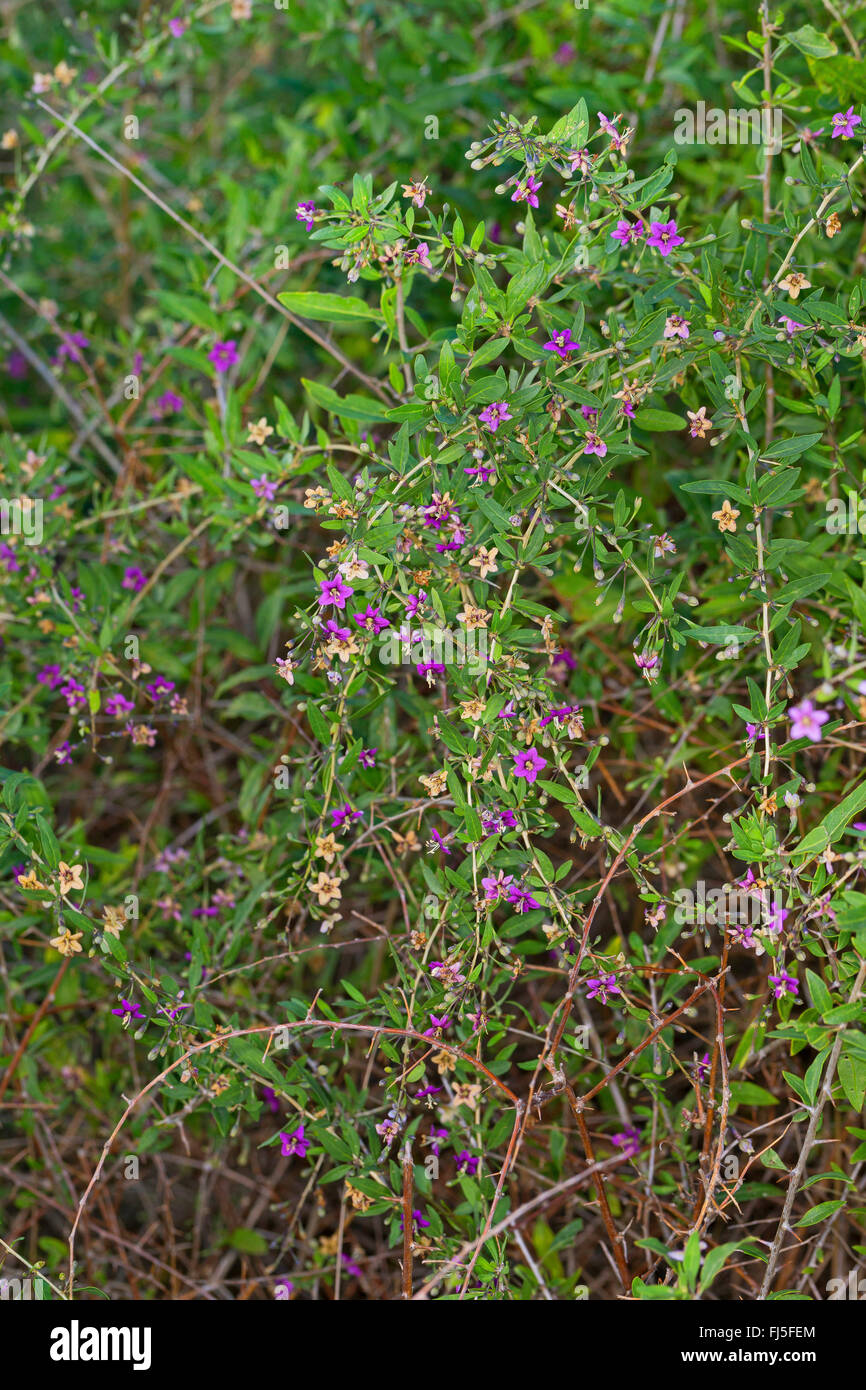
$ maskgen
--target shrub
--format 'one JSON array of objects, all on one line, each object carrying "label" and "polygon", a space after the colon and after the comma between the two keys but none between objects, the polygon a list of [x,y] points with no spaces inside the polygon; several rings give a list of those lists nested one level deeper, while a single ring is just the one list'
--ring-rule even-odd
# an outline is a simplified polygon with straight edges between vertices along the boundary
[{"label": "shrub", "polygon": [[[96,1181],[110,1170],[115,1206],[131,1180],[128,1223],[180,1183],[174,1221],[192,1236],[183,1274],[147,1276],[164,1297],[213,1278],[246,1295],[538,1299],[826,1296],[816,1270],[843,1229],[854,1248],[865,1088],[861,730],[866,714],[857,453],[862,433],[863,283],[853,214],[862,150],[845,26],[780,28],[767,15],[733,47],[751,66],[736,95],[760,114],[779,113],[779,144],[731,145],[722,160],[685,149],[667,120],[634,121],[616,109],[638,104],[638,86],[596,112],[569,88],[553,35],[531,61],[557,79],[537,96],[516,86],[499,114],[492,75],[461,87],[441,148],[424,137],[438,96],[478,68],[455,5],[431,21],[446,54],[424,44],[420,7],[391,29],[389,6],[345,31],[343,4],[249,18],[244,4],[201,6],[184,27],[148,20],[120,62],[107,32],[92,31],[108,72],[54,70],[21,127],[4,231],[14,386],[5,451],[4,965],[16,1016],[6,1045],[11,1091],[36,1161],[19,1186],[39,1204],[42,1251],[105,1287],[110,1231],[94,1229]],[[106,180],[76,220],[86,241],[112,230],[118,279],[101,305],[107,264],[69,241],[78,191],[68,190],[60,264],[42,239],[21,273],[30,190],[50,173],[61,140],[83,186]],[[46,1124],[65,1154],[86,1132],[82,1211],[45,1204]],[[249,1190],[195,1221],[182,1207],[189,1170],[218,1163]],[[311,64],[286,78],[269,48],[276,23],[305,39]],[[277,119],[279,150],[249,95],[273,110],[287,86],[296,110]],[[366,101],[352,123],[334,71]],[[666,69],[646,77],[663,110]],[[401,72],[427,58],[421,91]],[[64,225],[41,207],[46,243]],[[584,64],[591,95],[612,90]],[[178,103],[146,96],[142,75]],[[235,77],[232,45],[254,75]]]}]

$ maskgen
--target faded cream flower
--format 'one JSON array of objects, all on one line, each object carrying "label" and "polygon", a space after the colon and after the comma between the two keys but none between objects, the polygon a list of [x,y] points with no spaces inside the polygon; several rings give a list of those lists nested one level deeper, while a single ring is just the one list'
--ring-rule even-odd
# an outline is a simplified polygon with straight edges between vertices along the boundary
[{"label": "faded cream flower", "polygon": [[65,929],[62,933],[50,941],[50,945],[56,949],[62,956],[70,956],[83,950],[80,943],[83,933],[79,932],[73,934],[69,929]]},{"label": "faded cream flower", "polygon": [[834,237],[841,229],[842,224],[838,215],[834,212],[825,220],[825,229],[826,235],[830,238]]},{"label": "faded cream flower", "polygon": [[32,85],[32,92],[37,95],[43,94],[51,90],[53,82],[52,74],[34,73]]},{"label": "faded cream flower", "polygon": [[335,836],[329,832],[326,836],[316,836],[314,852],[314,856],[323,858],[329,864],[333,863],[339,850],[339,846]]},{"label": "faded cream flower", "polygon": [[787,291],[792,301],[796,301],[801,291],[812,287],[811,282],[803,275],[799,272],[791,272],[785,278],[778,282],[780,288]]},{"label": "faded cream flower", "polygon": [[210,1084],[210,1089],[212,1094],[217,1095],[223,1094],[230,1086],[231,1082],[229,1077],[224,1074],[219,1074],[212,1078]]},{"label": "faded cream flower", "polygon": [[465,624],[467,630],[486,629],[490,620],[491,615],[487,610],[477,607],[466,602],[462,611],[457,614],[458,620]]},{"label": "faded cream flower", "polygon": [[348,581],[357,580],[366,580],[369,576],[369,567],[366,561],[361,560],[354,551],[347,559],[338,565],[338,570]]},{"label": "faded cream flower", "polygon": [[479,569],[479,576],[482,580],[490,573],[497,573],[497,567],[495,561],[498,551],[496,547],[489,549],[481,545],[469,561],[469,566]]},{"label": "faded cream flower", "polygon": [[248,424],[248,429],[247,442],[252,442],[260,445],[264,445],[266,441],[274,432],[273,428],[268,424],[266,417],[262,416],[257,422]]},{"label": "faded cream flower", "polygon": [[689,430],[692,437],[701,439],[705,438],[708,430],[714,428],[712,420],[706,417],[706,407],[702,405],[697,412],[686,411],[689,421]]},{"label": "faded cream flower", "polygon": [[231,17],[235,20],[241,21],[250,19],[252,14],[252,5],[251,0],[232,0],[231,13]]},{"label": "faded cream flower", "polygon": [[463,1105],[474,1107],[480,1097],[481,1091],[480,1085],[473,1083],[458,1083],[453,1084],[453,1102],[454,1106]]},{"label": "faded cream flower", "polygon": [[345,1187],[346,1196],[355,1210],[366,1211],[373,1205],[374,1199],[353,1186],[348,1180],[346,1180]]},{"label": "faded cream flower", "polygon": [[63,59],[54,67],[54,76],[56,80],[60,82],[62,86],[66,87],[70,86],[77,73],[77,69],[71,68]]},{"label": "faded cream flower", "polygon": [[392,831],[393,837],[398,853],[403,854],[409,852],[419,852],[422,847],[421,842],[413,829],[410,828],[405,836],[396,831]]},{"label": "faded cream flower", "polygon": [[725,498],[722,508],[712,514],[713,519],[717,521],[720,532],[736,532],[736,520],[740,515],[739,510],[733,508],[729,500]]},{"label": "faded cream flower", "polygon": [[62,861],[58,865],[59,884],[61,895],[66,896],[73,891],[81,891],[85,888],[81,875],[83,866],[79,864],[70,866]]},{"label": "faded cream flower", "polygon": [[39,891],[44,891],[47,887],[36,876],[32,870],[26,874],[20,876],[18,880],[18,886],[26,890]]},{"label": "faded cream flower", "polygon": [[329,504],[332,500],[329,492],[320,485],[315,488],[310,488],[306,489],[303,504],[305,508],[312,509],[318,511],[325,503]]},{"label": "faded cream flower", "polygon": [[17,133],[13,128],[5,131],[0,139],[0,149],[9,150],[16,148],[19,143],[19,137]]},{"label": "faded cream flower", "polygon": [[125,908],[106,905],[103,910],[103,921],[105,933],[118,938],[126,922]]},{"label": "faded cream flower", "polygon": [[469,700],[461,702],[462,717],[469,721],[476,721],[482,718],[484,714],[486,706],[484,701],[476,697]]},{"label": "faded cream flower", "polygon": [[415,206],[419,208],[423,208],[427,196],[431,190],[427,185],[426,177],[420,182],[413,182],[402,186],[403,198],[410,198]]},{"label": "faded cream flower", "polygon": [[341,883],[338,877],[329,875],[324,872],[320,872],[317,881],[310,885],[310,891],[317,896],[320,905],[326,906],[332,903],[339,903],[341,896]]},{"label": "faded cream flower", "polygon": [[427,791],[429,796],[435,798],[441,795],[447,787],[447,772],[442,770],[427,776],[422,776],[418,779]]},{"label": "faded cream flower", "polygon": [[453,1054],[446,1050],[442,1049],[431,1057],[431,1061],[436,1067],[440,1075],[444,1075],[454,1071],[456,1068],[456,1059]]}]

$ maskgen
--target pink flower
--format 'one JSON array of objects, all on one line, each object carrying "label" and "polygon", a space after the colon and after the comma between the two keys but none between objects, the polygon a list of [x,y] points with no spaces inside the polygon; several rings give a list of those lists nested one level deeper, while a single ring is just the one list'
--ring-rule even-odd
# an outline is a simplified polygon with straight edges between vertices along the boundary
[{"label": "pink flower", "polygon": [[346,599],[355,592],[353,588],[344,584],[339,575],[325,580],[320,583],[320,592],[317,600],[321,608],[332,604],[341,610],[345,608]]},{"label": "pink flower", "polygon": [[480,412],[479,419],[492,432],[496,432],[500,423],[513,418],[509,412],[507,402],[497,402],[490,405]]},{"label": "pink flower", "polygon": [[281,1155],[284,1157],[297,1156],[304,1159],[311,1142],[304,1137],[304,1125],[302,1124],[295,1130],[288,1133],[280,1132],[281,1148]]},{"label": "pink flower", "polygon": [[621,996],[622,992],[617,983],[615,973],[610,973],[588,978],[586,982],[589,987],[587,994],[587,1000],[599,998],[602,1003],[608,1003],[608,996],[614,994]]},{"label": "pink flower", "polygon": [[854,137],[854,128],[861,123],[861,117],[854,114],[854,109],[852,105],[847,112],[834,114],[832,118],[833,126],[832,139],[840,138],[847,139]]},{"label": "pink flower", "polygon": [[514,762],[513,775],[519,778],[525,778],[528,783],[534,783],[538,774],[548,763],[538,755],[535,748],[512,754]]},{"label": "pink flower", "polygon": [[662,257],[667,257],[676,246],[683,244],[685,239],[679,236],[675,220],[664,223],[653,220],[650,224],[650,230],[647,239],[647,245],[658,250]]},{"label": "pink flower", "polygon": [[228,340],[224,342],[216,341],[208,355],[208,359],[219,373],[225,373],[240,360],[235,340]]},{"label": "pink flower", "polygon": [[828,722],[830,715],[825,711],[817,709],[811,700],[807,699],[790,708],[789,715],[791,722],[790,734],[792,739],[805,737],[814,742],[819,742],[821,738],[821,726]]},{"label": "pink flower", "polygon": [[516,202],[525,200],[532,208],[538,208],[539,204],[537,193],[542,185],[540,180],[535,180],[532,175],[528,174],[526,179],[518,184],[510,200]]},{"label": "pink flower", "polygon": [[554,352],[562,359],[566,358],[569,353],[580,349],[580,343],[572,339],[570,331],[566,329],[554,333],[550,341],[545,344],[543,350]]},{"label": "pink flower", "polygon": [[315,203],[311,201],[306,201],[298,204],[296,210],[296,220],[304,223],[307,231],[311,231],[314,225],[313,219],[317,211]]},{"label": "pink flower", "polygon": [[642,221],[632,224],[626,219],[619,219],[616,227],[610,234],[612,238],[618,240],[624,248],[629,245],[638,241],[644,232]]}]

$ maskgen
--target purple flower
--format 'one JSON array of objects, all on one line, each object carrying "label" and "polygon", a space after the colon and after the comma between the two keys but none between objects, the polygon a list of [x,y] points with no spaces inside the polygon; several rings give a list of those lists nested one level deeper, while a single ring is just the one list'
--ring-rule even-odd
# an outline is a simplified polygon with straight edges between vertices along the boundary
[{"label": "purple flower", "polygon": [[48,686],[53,690],[63,683],[64,678],[59,665],[48,665],[37,673],[37,681],[42,684]]},{"label": "purple flower", "polygon": [[377,748],[373,747],[368,749],[362,749],[358,755],[358,761],[360,765],[367,769],[375,767],[376,761]]},{"label": "purple flower", "polygon": [[317,211],[316,204],[312,201],[306,201],[298,204],[296,210],[296,220],[304,223],[307,231],[311,231],[313,227],[313,219]]},{"label": "purple flower", "polygon": [[279,1114],[280,1106],[278,1099],[274,1090],[269,1087],[262,1087],[262,1095],[265,1103],[274,1115]]},{"label": "purple flower", "polygon": [[158,418],[180,412],[184,406],[183,398],[172,390],[166,390],[155,402],[153,408],[153,415]]},{"label": "purple flower", "polygon": [[124,589],[138,592],[144,588],[147,582],[146,577],[141,569],[137,567],[132,566],[125,569],[121,587]]},{"label": "purple flower", "polygon": [[811,699],[805,699],[797,705],[792,706],[789,711],[789,716],[792,722],[790,734],[792,739],[805,737],[814,742],[819,742],[821,738],[821,726],[829,721],[829,716],[826,711],[817,709]]},{"label": "purple flower", "polygon": [[356,810],[348,803],[344,803],[342,807],[331,810],[331,828],[334,829],[341,827],[345,822],[354,820],[363,819],[363,812]]},{"label": "purple flower", "polygon": [[528,783],[534,783],[537,777],[538,772],[547,766],[547,761],[541,758],[534,748],[511,755],[514,761],[513,776],[520,778],[525,778]]},{"label": "purple flower", "polygon": [[580,349],[581,345],[572,338],[570,331],[566,329],[555,332],[552,337],[544,346],[543,350],[556,353],[560,359],[565,359],[569,353]]},{"label": "purple flower", "polygon": [[438,830],[434,829],[431,832],[432,844],[440,850],[444,855],[450,855],[451,851],[447,846],[446,842]]},{"label": "purple flower", "polygon": [[146,685],[145,689],[147,693],[154,702],[158,702],[164,695],[169,694],[176,689],[175,683],[160,675],[152,682]]},{"label": "purple flower", "polygon": [[610,234],[612,238],[618,240],[624,248],[630,244],[638,242],[644,231],[643,223],[639,221],[633,224],[625,218],[618,220],[616,227]]},{"label": "purple flower", "polygon": [[353,617],[354,622],[363,629],[368,629],[376,634],[383,630],[390,625],[389,621],[382,616],[379,607],[374,608],[369,605],[363,613],[356,613]]},{"label": "purple flower", "polygon": [[109,697],[105,705],[105,711],[109,716],[117,718],[121,717],[133,711],[134,707],[134,703],[126,699],[123,695],[118,693]]},{"label": "purple flower", "polygon": [[503,897],[508,887],[513,881],[513,876],[506,876],[501,869],[496,875],[489,875],[480,881],[485,894],[485,900],[492,903],[497,902]]},{"label": "purple flower", "polygon": [[341,627],[333,620],[328,620],[325,625],[325,631],[335,638],[339,641],[345,642],[349,640],[351,636],[351,629]]},{"label": "purple flower", "polygon": [[612,994],[621,995],[622,992],[617,983],[615,974],[611,973],[589,978],[585,981],[589,987],[586,996],[588,1000],[599,998],[602,1003],[608,1003],[608,996]]},{"label": "purple flower", "polygon": [[710,1061],[709,1054],[707,1051],[696,1067],[697,1078],[701,1082],[705,1081],[710,1068]]},{"label": "purple flower", "polygon": [[321,607],[327,606],[332,604],[341,610],[345,608],[345,600],[355,592],[353,588],[344,584],[341,577],[338,575],[332,578],[321,581],[318,602]]},{"label": "purple flower", "polygon": [[792,339],[796,332],[804,329],[807,326],[794,320],[788,316],[781,316],[779,321],[783,326],[788,337]]},{"label": "purple flower", "polygon": [[585,446],[583,452],[585,455],[594,454],[601,458],[605,457],[607,452],[607,445],[596,432],[590,431],[585,437]]},{"label": "purple flower", "polygon": [[854,109],[852,105],[846,113],[838,113],[832,116],[833,128],[831,135],[833,139],[840,137],[846,139],[852,138],[854,134],[854,128],[861,123],[861,117],[854,114]]},{"label": "purple flower", "polygon": [[169,20],[169,28],[170,32],[174,38],[179,38],[183,36],[188,26],[188,21],[181,18],[173,18]]},{"label": "purple flower", "polygon": [[478,1156],[473,1156],[469,1151],[464,1149],[455,1156],[456,1168],[459,1173],[462,1169],[469,1176],[474,1177],[478,1170],[480,1159]]},{"label": "purple flower", "polygon": [[[429,1227],[431,1223],[423,1217],[422,1212],[418,1209],[414,1209],[412,1213],[413,1229],[424,1228]],[[400,1222],[401,1230],[404,1230],[404,1219],[401,1213]]]},{"label": "purple flower", "polygon": [[663,257],[667,257],[676,246],[683,244],[685,239],[678,235],[676,222],[672,220],[665,223],[654,221],[650,222],[650,229],[647,239],[647,246],[658,250]]},{"label": "purple flower", "polygon": [[430,1146],[432,1153],[438,1157],[440,1154],[440,1142],[448,1139],[449,1133],[446,1129],[431,1127],[430,1134]]},{"label": "purple flower", "polygon": [[280,1132],[281,1148],[281,1157],[297,1156],[304,1159],[312,1141],[304,1137],[304,1125],[302,1124],[293,1131],[288,1133]]},{"label": "purple flower", "polygon": [[509,411],[507,402],[499,402],[488,405],[479,415],[479,420],[488,427],[491,432],[496,432],[500,423],[513,418]]},{"label": "purple flower", "polygon": [[538,208],[539,204],[537,193],[543,184],[529,173],[525,180],[518,183],[510,201],[516,202],[525,201],[533,208]]},{"label": "purple flower", "polygon": [[[450,1020],[446,1014],[440,1018],[431,1013],[429,1016],[431,1023],[431,1028],[425,1031],[424,1036],[434,1036],[439,1030],[443,1030],[450,1026]],[[426,1094],[441,1088],[432,1088],[428,1087],[424,1094]]]},{"label": "purple flower", "polygon": [[771,975],[768,977],[770,984],[774,986],[773,992],[776,999],[781,998],[786,992],[797,997],[799,990],[799,985],[795,977],[790,976],[782,968],[777,976]]},{"label": "purple flower", "polygon": [[54,360],[55,365],[61,364],[66,359],[79,363],[82,359],[80,348],[89,346],[89,339],[81,332],[74,332],[70,334],[63,334],[60,348]]},{"label": "purple flower", "polygon": [[28,365],[27,360],[18,350],[13,350],[9,355],[6,361],[6,367],[7,373],[13,380],[20,380],[25,378],[28,373]]},{"label": "purple flower", "polygon": [[667,318],[663,334],[663,339],[671,339],[677,337],[684,339],[689,339],[689,325],[688,320],[677,314],[672,314]]},{"label": "purple flower", "polygon": [[418,594],[409,594],[406,601],[406,611],[407,615],[410,619],[416,616],[425,603],[427,596],[426,591],[419,590]]},{"label": "purple flower", "polygon": [[507,893],[507,902],[515,908],[516,912],[521,913],[540,908],[542,904],[535,900],[527,889],[516,884],[510,884]]},{"label": "purple flower", "polygon": [[218,373],[225,373],[240,360],[235,340],[216,341],[208,355],[208,359]]},{"label": "purple flower", "polygon": [[117,1008],[111,1010],[111,1014],[124,1017],[128,1016],[135,1020],[142,1019],[144,1016],[138,1005],[122,997],[120,1001],[121,1007]]},{"label": "purple flower", "polygon": [[641,1139],[640,1131],[629,1125],[626,1129],[611,1136],[611,1141],[614,1146],[621,1149],[627,1157],[633,1157],[639,1152]]},{"label": "purple flower", "polygon": [[250,480],[250,485],[258,499],[270,502],[274,500],[280,483],[263,475],[259,478]]}]

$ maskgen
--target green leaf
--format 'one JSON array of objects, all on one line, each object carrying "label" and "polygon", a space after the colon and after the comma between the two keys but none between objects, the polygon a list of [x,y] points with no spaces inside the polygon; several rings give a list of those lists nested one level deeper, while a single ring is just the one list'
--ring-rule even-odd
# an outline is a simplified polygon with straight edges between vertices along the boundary
[{"label": "green leaf", "polygon": [[382,320],[382,314],[379,308],[369,305],[361,299],[346,296],[308,291],[285,291],[277,295],[278,301],[299,317],[334,323],[351,322],[361,320]]},{"label": "green leaf", "polygon": [[837,44],[824,33],[818,30],[812,24],[806,24],[798,29],[785,34],[785,38],[803,53],[814,58],[826,58],[834,56],[838,51]]},{"label": "green leaf", "polygon": [[799,1228],[816,1225],[844,1207],[846,1199],[839,1199],[822,1203],[812,1209],[794,1225]]},{"label": "green leaf", "polygon": [[649,408],[637,411],[633,422],[636,427],[652,432],[657,432],[673,430],[680,430],[686,428],[686,421],[683,417],[667,411],[656,409]]}]

